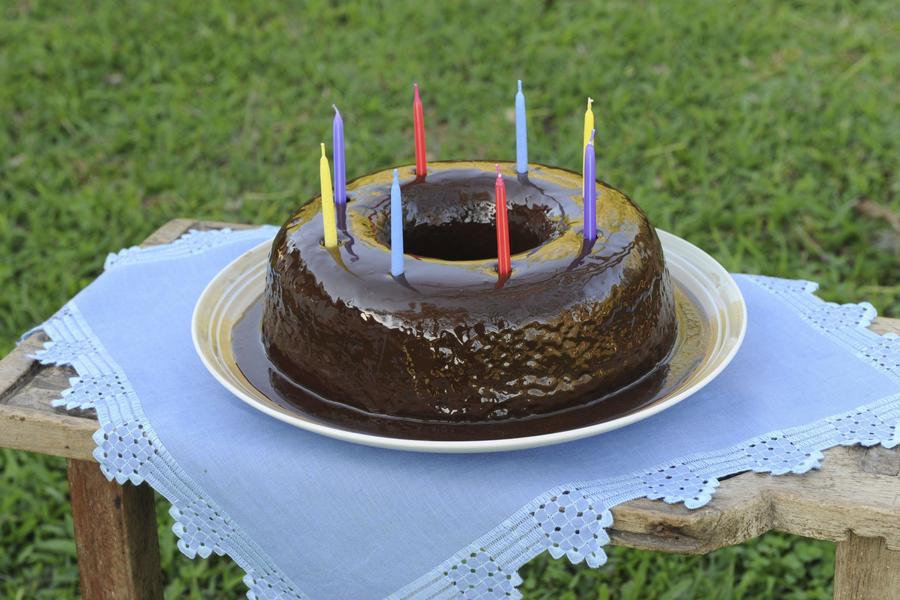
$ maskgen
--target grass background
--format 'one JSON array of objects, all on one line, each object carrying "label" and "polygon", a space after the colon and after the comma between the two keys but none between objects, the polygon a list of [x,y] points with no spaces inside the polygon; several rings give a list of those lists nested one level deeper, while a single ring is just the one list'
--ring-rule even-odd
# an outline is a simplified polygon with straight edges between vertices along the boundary
[{"label": "grass background", "polygon": [[[0,351],[8,351],[21,331],[44,319],[100,272],[105,253],[136,243],[169,219],[180,216],[279,224],[297,204],[317,193],[318,141],[330,141],[331,103],[340,105],[347,127],[348,178],[412,159],[411,82],[420,82],[425,104],[430,158],[514,157],[512,101],[517,77],[526,81],[531,160],[578,169],[584,97],[596,98],[599,176],[633,195],[656,224],[703,247],[731,270],[819,280],[824,298],[840,302],[870,300],[882,314],[900,316],[900,204],[898,198],[900,5],[889,2],[652,2],[428,3],[405,0],[379,5],[367,2],[111,2],[11,0],[0,7]],[[704,557],[676,557],[612,548],[609,566],[597,571],[539,557],[523,570],[527,598],[829,598],[834,549],[828,544],[772,534]],[[66,598],[77,596],[77,574],[62,460],[2,450],[0,462],[0,597]],[[241,573],[225,559],[190,561],[178,554],[163,501],[159,506],[167,598],[222,598],[242,595]]]}]

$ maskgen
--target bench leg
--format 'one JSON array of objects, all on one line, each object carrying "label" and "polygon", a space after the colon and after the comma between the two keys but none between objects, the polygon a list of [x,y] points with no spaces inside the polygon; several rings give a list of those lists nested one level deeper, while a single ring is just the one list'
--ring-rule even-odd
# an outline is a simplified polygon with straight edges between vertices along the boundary
[{"label": "bench leg", "polygon": [[900,600],[900,551],[891,550],[886,547],[884,539],[860,537],[850,533],[846,541],[837,543],[834,584],[834,600]]},{"label": "bench leg", "polygon": [[136,486],[129,484],[122,486],[106,480],[95,462],[77,460],[68,460],[68,474],[82,597],[86,600],[159,600],[163,597],[153,489],[146,485]]}]

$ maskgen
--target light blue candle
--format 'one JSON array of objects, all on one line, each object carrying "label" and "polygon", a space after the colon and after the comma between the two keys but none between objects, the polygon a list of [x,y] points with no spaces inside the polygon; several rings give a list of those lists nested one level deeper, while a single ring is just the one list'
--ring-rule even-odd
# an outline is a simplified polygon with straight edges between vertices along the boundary
[{"label": "light blue candle", "polygon": [[397,168],[393,172],[393,182],[391,188],[391,273],[394,277],[398,277],[404,274],[403,225],[403,217],[401,201],[401,194]]},{"label": "light blue candle", "polygon": [[333,105],[335,113],[333,124],[333,149],[334,171],[334,200],[337,205],[346,204],[346,178],[345,159],[344,136],[344,130],[342,118],[336,105]]},{"label": "light blue candle", "polygon": [[515,99],[516,146],[516,152],[517,162],[516,167],[517,173],[524,174],[528,172],[527,130],[525,112],[525,98],[522,89],[522,82],[518,79],[518,90]]},{"label": "light blue candle", "polygon": [[590,241],[596,239],[597,235],[596,228],[596,197],[597,193],[596,184],[596,161],[594,147],[594,130],[592,130],[588,143],[585,147],[584,162],[583,184],[584,218],[584,239]]}]

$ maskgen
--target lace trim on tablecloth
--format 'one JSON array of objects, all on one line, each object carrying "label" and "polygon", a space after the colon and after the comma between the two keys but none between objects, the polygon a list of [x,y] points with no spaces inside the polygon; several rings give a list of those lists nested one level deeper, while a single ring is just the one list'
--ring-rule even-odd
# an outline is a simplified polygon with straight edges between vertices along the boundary
[{"label": "lace trim on tablecloth", "polygon": [[[256,544],[236,527],[226,513],[186,474],[162,445],[143,411],[140,401],[124,374],[89,328],[74,302],[70,302],[40,327],[51,339],[33,356],[43,364],[70,365],[78,374],[69,380],[70,385],[52,405],[70,410],[95,409],[101,428],[92,436],[97,445],[93,453],[106,477],[121,484],[129,481],[136,485],[145,481],[171,502],[170,513],[174,520],[173,530],[177,537],[179,550],[190,558],[226,554],[232,557],[245,572],[244,582],[248,587],[248,598],[306,599],[304,595],[283,574]],[[130,248],[108,256],[105,266],[106,270],[128,264],[174,259],[198,253],[246,238],[259,237],[257,229],[234,232],[228,230],[190,231],[173,243],[145,248]]]},{"label": "lace trim on tablecloth", "polygon": [[[225,229],[203,231],[192,229],[173,242],[156,246],[142,247],[137,246],[124,249],[108,255],[105,261],[104,268],[106,270],[125,265],[143,263],[161,260],[169,260],[198,254],[225,244],[258,237],[260,228],[256,228],[234,231],[225,227]],[[273,235],[277,229],[270,226],[264,226],[273,230]]]},{"label": "lace trim on tablecloth", "polygon": [[79,375],[69,380],[71,385],[53,405],[71,409],[95,409],[101,427],[92,437],[97,445],[93,454],[107,478],[122,484],[128,481],[136,485],[146,481],[171,502],[170,513],[175,520],[173,530],[178,538],[178,548],[189,557],[229,554],[244,570],[250,598],[305,598],[253,541],[238,530],[225,512],[205,495],[201,489],[181,468],[161,443],[143,410],[139,399],[124,374],[91,331],[74,302],[70,302],[41,327],[51,339],[33,356],[43,364],[71,365]]},{"label": "lace trim on tablecloth", "polygon": [[[420,578],[390,596],[397,599],[520,598],[518,568],[542,552],[596,568],[607,561],[603,546],[610,541],[606,530],[612,523],[611,506],[642,497],[698,508],[710,502],[721,477],[745,471],[774,474],[803,473],[819,466],[823,450],[837,445],[894,446],[900,444],[900,393],[865,406],[803,426],[765,434],[730,448],[686,457],[643,471],[605,480],[578,482],[548,491],[506,519],[503,523]],[[274,564],[182,470],[158,439],[126,377],[87,326],[73,301],[42,326],[51,339],[35,357],[45,364],[71,364],[78,374],[54,405],[72,409],[95,408],[101,427],[94,437],[97,444],[94,454],[108,479],[136,484],[146,481],[171,501],[179,549],[189,557],[228,554],[245,570],[249,598],[304,598],[301,592],[276,568]],[[749,279],[792,306],[802,318],[867,363],[900,382],[900,338],[893,334],[879,335],[867,329],[876,313],[869,303],[837,305],[815,297],[816,283],[753,276]],[[127,250],[110,257],[107,267],[182,256],[236,240],[219,232],[192,232],[169,246]]]}]

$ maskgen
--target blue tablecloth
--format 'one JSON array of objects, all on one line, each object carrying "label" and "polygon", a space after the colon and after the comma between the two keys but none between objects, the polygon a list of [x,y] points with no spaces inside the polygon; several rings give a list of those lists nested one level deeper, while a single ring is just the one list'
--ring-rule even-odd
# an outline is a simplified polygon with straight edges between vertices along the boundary
[{"label": "blue tablecloth", "polygon": [[746,340],[733,362],[713,383],[684,402],[643,422],[590,439],[530,451],[472,455],[429,455],[375,449],[332,440],[291,427],[255,411],[222,388],[202,366],[191,344],[190,325],[193,306],[206,283],[233,258],[276,233],[272,226],[244,232],[193,232],[168,246],[126,250],[109,258],[106,271],[42,327],[52,339],[38,356],[43,362],[72,364],[79,374],[59,402],[71,408],[96,407],[100,423],[95,454],[107,476],[122,482],[147,482],[171,501],[181,550],[190,556],[228,553],[247,572],[246,583],[257,598],[517,597],[518,567],[542,551],[594,566],[602,565],[612,505],[642,496],[698,507],[709,501],[720,477],[746,470],[801,473],[817,466],[821,450],[838,444],[895,445],[900,439],[900,343],[896,336],[879,336],[865,329],[876,313],[869,304],[837,305],[819,301],[810,282],[735,275],[748,304],[749,324]]}]

